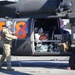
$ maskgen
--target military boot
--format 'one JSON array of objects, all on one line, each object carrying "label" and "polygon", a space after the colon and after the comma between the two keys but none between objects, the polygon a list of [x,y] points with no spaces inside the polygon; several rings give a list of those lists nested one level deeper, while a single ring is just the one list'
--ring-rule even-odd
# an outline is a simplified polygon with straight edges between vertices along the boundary
[{"label": "military boot", "polygon": [[2,62],[0,60],[0,70],[2,70]]},{"label": "military boot", "polygon": [[0,62],[0,70],[4,70],[4,68],[2,68],[2,64]]},{"label": "military boot", "polygon": [[12,68],[7,68],[8,71],[14,71],[14,69]]},{"label": "military boot", "polygon": [[7,70],[11,71],[15,71],[14,70],[11,66],[11,63],[7,63]]},{"label": "military boot", "polygon": [[4,68],[0,67],[0,71],[1,70]]}]

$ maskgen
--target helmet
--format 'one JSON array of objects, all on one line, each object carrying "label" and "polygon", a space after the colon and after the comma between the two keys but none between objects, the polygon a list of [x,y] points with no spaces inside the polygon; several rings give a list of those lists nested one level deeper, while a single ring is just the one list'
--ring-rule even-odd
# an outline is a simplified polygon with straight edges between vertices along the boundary
[{"label": "helmet", "polygon": [[12,25],[13,23],[10,21],[6,21],[6,26],[8,27]]},{"label": "helmet", "polygon": [[44,33],[43,32],[43,28],[40,28],[39,31],[40,34]]}]

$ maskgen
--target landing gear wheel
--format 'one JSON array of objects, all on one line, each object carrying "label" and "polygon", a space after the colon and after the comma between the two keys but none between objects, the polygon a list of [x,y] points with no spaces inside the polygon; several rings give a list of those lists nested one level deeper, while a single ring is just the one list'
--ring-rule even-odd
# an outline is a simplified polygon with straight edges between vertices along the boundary
[{"label": "landing gear wheel", "polygon": [[71,56],[70,55],[69,62],[69,66],[71,69],[75,69],[75,54]]}]

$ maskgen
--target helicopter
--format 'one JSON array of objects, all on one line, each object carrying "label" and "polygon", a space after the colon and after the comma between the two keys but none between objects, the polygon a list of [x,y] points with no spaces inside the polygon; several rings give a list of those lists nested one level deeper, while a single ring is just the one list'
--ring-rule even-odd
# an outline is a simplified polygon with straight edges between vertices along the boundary
[{"label": "helicopter", "polygon": [[[2,38],[1,33],[2,27],[5,26],[5,22],[6,20],[5,16],[11,17],[12,19],[13,25],[11,31],[15,33],[15,34],[18,38],[17,40],[13,40],[12,45],[12,54],[14,55],[31,56],[38,55],[36,56],[41,56],[46,55],[44,56],[53,55],[70,56],[69,63],[70,67],[73,69],[75,69],[75,37],[75,19],[75,4],[74,6],[75,1],[73,0],[41,0],[0,0],[0,32],[0,39]],[[61,19],[69,19],[69,21],[68,25],[70,25],[70,27],[71,33],[61,28]],[[35,34],[40,31],[38,30],[42,30],[43,33],[42,34],[40,37],[40,41],[37,43],[35,39]],[[2,47],[0,47],[0,53],[2,53]],[[43,39],[44,36],[47,39]]]}]

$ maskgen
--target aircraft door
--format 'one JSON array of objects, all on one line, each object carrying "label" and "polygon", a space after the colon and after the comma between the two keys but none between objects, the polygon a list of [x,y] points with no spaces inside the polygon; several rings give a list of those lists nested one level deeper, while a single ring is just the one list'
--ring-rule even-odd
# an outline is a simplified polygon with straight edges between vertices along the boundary
[{"label": "aircraft door", "polygon": [[[23,18],[25,19],[21,18],[19,19],[13,19],[14,24],[13,27],[12,31],[13,31],[18,38],[17,40],[14,40],[12,44],[13,44],[13,49],[17,51],[16,52],[19,54],[20,53],[23,55],[28,54],[26,55],[30,55],[31,54],[31,50],[30,37],[30,25],[31,27],[30,19],[28,18]],[[13,52],[15,52],[14,50]]]}]

